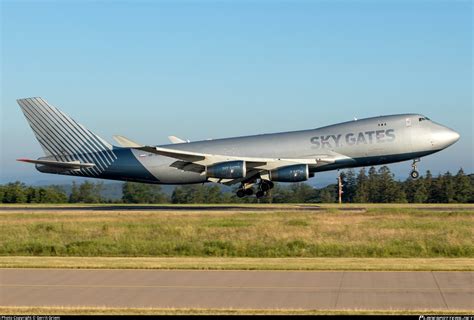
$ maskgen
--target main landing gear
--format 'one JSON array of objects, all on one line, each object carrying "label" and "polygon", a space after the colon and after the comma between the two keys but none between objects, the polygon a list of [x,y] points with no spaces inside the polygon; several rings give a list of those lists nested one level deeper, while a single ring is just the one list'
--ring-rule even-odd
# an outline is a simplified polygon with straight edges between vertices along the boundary
[{"label": "main landing gear", "polygon": [[242,187],[239,189],[238,189],[236,193],[237,197],[242,198],[246,196],[251,196],[254,192],[253,188],[251,187],[246,188]]},{"label": "main landing gear", "polygon": [[[255,193],[256,197],[259,198],[266,196],[267,192],[274,187],[274,183],[268,180],[260,180],[260,181],[257,185],[257,189]],[[238,189],[236,193],[237,197],[242,198],[246,196],[250,196],[254,194],[253,184],[248,185],[244,184],[243,183],[239,189]]]},{"label": "main landing gear", "polygon": [[421,159],[417,158],[413,160],[412,167],[412,172],[411,170],[410,175],[412,179],[416,179],[419,178],[419,171],[418,173],[416,163],[421,161],[419,160]]}]

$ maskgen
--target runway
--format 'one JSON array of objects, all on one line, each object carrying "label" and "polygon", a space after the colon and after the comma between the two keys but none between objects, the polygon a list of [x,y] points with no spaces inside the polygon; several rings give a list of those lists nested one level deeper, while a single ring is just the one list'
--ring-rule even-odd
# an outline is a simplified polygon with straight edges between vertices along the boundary
[{"label": "runway", "polygon": [[348,271],[342,272],[284,271],[205,271],[151,270],[96,270],[74,269],[0,269],[0,305],[5,306],[66,306],[156,308],[267,309],[284,309],[333,310],[350,309],[373,310],[474,310],[474,272],[358,272]]}]

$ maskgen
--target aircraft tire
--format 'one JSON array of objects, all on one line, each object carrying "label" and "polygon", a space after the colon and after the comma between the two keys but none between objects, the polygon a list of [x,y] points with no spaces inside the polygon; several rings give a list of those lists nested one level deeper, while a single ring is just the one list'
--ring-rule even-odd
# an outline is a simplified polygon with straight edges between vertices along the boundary
[{"label": "aircraft tire", "polygon": [[410,175],[412,179],[416,179],[419,178],[419,172],[416,170],[412,170],[410,174]]},{"label": "aircraft tire", "polygon": [[264,181],[262,183],[261,181],[260,188],[261,190],[265,192],[269,190],[270,190],[270,184],[268,182]]},{"label": "aircraft tire", "polygon": [[245,188],[245,192],[244,190],[246,196],[250,196],[253,195],[254,191],[252,188],[247,188],[246,190]]},{"label": "aircraft tire", "polygon": [[244,190],[242,189],[238,189],[236,193],[237,197],[242,198],[246,195]]},{"label": "aircraft tire", "polygon": [[261,198],[265,196],[265,192],[260,190],[256,192],[256,196],[257,198]]}]

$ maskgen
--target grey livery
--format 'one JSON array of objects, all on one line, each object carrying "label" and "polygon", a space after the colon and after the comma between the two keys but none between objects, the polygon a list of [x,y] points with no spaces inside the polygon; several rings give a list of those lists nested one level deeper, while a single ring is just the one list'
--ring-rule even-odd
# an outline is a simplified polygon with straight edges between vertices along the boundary
[{"label": "grey livery", "polygon": [[34,163],[39,171],[47,173],[159,184],[190,184],[212,182],[230,185],[236,184],[241,185],[236,194],[240,197],[255,194],[260,198],[273,187],[273,182],[301,182],[313,177],[316,172],[346,168],[376,165],[413,160],[411,175],[415,180],[419,175],[415,165],[420,158],[444,149],[457,141],[460,137],[458,133],[419,114],[405,114],[382,116],[345,122],[315,129],[191,142],[170,135],[171,145],[146,146],[121,136],[113,136],[120,146],[110,144],[41,98],[28,98],[17,100],[46,155],[36,160],[17,159],[21,161]]}]

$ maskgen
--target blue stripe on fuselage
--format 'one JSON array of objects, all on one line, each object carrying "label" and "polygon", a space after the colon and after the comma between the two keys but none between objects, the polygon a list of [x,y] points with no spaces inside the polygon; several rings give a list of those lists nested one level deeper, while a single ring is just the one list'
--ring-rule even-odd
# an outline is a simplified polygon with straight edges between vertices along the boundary
[{"label": "blue stripe on fuselage", "polygon": [[136,158],[133,154],[131,148],[123,148],[114,146],[113,151],[117,157],[110,166],[106,167],[108,168],[100,174],[99,178],[116,180],[133,181],[137,182],[154,183],[159,183],[159,180],[148,171]]}]

